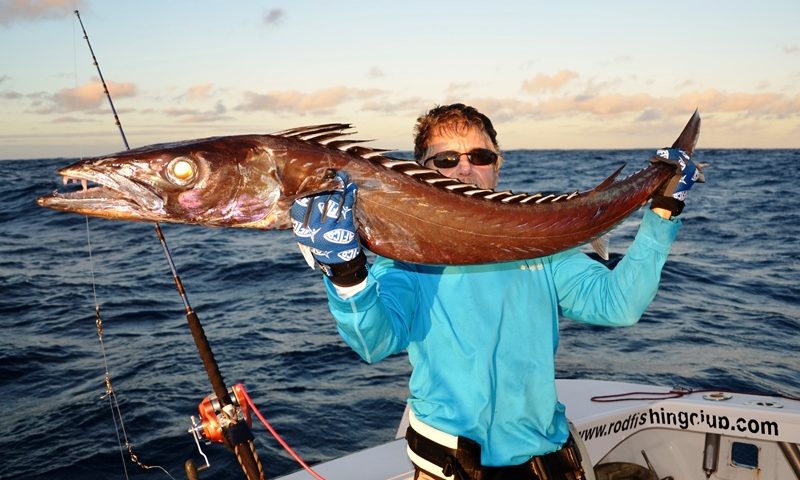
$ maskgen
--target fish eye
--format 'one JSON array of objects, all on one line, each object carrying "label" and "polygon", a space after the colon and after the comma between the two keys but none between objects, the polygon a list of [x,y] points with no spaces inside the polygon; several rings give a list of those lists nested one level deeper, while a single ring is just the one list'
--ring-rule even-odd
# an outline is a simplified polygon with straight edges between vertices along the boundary
[{"label": "fish eye", "polygon": [[167,172],[172,181],[181,186],[188,184],[194,179],[196,172],[196,165],[192,160],[186,157],[177,157],[169,162]]}]

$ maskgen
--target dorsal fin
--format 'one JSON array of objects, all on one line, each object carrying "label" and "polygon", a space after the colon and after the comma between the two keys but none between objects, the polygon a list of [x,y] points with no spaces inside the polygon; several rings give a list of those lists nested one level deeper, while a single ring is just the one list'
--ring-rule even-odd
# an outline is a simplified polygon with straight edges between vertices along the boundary
[{"label": "dorsal fin", "polygon": [[625,167],[627,165],[624,163],[607,178],[593,189],[596,191],[601,191],[604,189],[609,187],[613,183],[615,179]]},{"label": "dorsal fin", "polygon": [[328,147],[333,148],[341,150],[345,150],[345,147],[359,143],[363,143],[369,140],[349,139],[340,139],[342,140],[337,140],[325,142],[323,143]]},{"label": "dorsal fin", "polygon": [[[339,150],[381,165],[439,189],[448,191],[468,197],[479,198],[492,202],[503,203],[549,203],[570,200],[581,194],[577,191],[571,194],[539,193],[533,195],[508,191],[500,192],[493,190],[483,189],[471,184],[466,184],[456,179],[446,177],[436,170],[425,167],[412,160],[405,160],[391,157],[383,154],[393,150],[368,147],[357,144],[373,140],[342,139],[338,138],[355,133],[351,124],[331,123],[289,129],[277,132],[271,135],[294,138],[318,144],[328,148]],[[622,169],[624,165],[596,188],[601,189],[610,185]]]},{"label": "dorsal fin", "polygon": [[698,109],[696,109],[679,136],[673,144],[671,148],[677,148],[686,152],[691,156],[693,153],[698,139],[701,122]]},{"label": "dorsal fin", "polygon": [[311,141],[325,145],[328,145],[328,141],[342,137],[342,136],[351,135],[356,132],[333,131],[335,132],[326,132],[310,135],[312,136],[303,136],[303,139],[307,141]]},{"label": "dorsal fin", "polygon": [[[350,124],[333,123],[331,124],[326,124],[294,128],[273,133],[276,136],[305,138],[310,135],[312,136],[318,134],[340,132],[344,134],[344,130],[348,130],[354,127]],[[346,134],[356,133],[354,132],[348,132]]]},{"label": "dorsal fin", "polygon": [[391,151],[392,150],[374,148],[357,145],[357,146],[348,147],[345,151],[363,158],[368,159],[377,155],[381,155],[386,152]]}]

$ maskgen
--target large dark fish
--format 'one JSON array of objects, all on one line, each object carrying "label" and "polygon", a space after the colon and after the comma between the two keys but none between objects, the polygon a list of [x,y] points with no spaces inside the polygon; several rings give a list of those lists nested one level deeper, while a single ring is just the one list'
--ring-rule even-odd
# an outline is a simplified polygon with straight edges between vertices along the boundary
[{"label": "large dark fish", "polygon": [[[66,181],[80,180],[84,189],[70,193],[55,192],[36,200],[42,207],[119,220],[183,223],[209,226],[284,229],[292,227],[288,211],[295,198],[332,189],[338,185],[330,171],[344,169],[359,186],[356,213],[359,234],[365,246],[378,255],[411,262],[430,264],[472,264],[534,258],[551,254],[595,240],[648,201],[657,189],[675,174],[675,166],[654,158],[647,167],[619,181],[615,180],[622,167],[592,190],[560,195],[527,194],[483,189],[451,179],[411,161],[390,158],[383,151],[358,145],[362,141],[343,138],[352,126],[345,124],[330,124],[292,129],[269,135],[244,135],[219,137],[147,146],[111,155],[83,160],[57,171]],[[696,111],[673,146],[692,154],[699,134],[700,118]],[[99,185],[86,189],[88,181]]]}]

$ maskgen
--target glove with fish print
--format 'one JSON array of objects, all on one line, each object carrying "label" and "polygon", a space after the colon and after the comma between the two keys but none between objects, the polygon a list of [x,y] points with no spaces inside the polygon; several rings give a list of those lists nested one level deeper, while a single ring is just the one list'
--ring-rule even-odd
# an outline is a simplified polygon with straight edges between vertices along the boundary
[{"label": "glove with fish print", "polygon": [[676,174],[664,184],[662,188],[656,192],[651,203],[651,208],[661,208],[671,211],[673,217],[678,216],[683,210],[688,192],[696,182],[704,182],[704,177],[701,166],[694,164],[687,152],[676,148],[664,148],[656,151],[652,161],[673,164],[676,168]]},{"label": "glove with fish print", "polygon": [[346,287],[356,285],[367,278],[366,257],[360,245],[355,226],[353,209],[357,193],[357,185],[350,180],[346,172],[341,171],[336,174],[342,185],[335,190],[297,199],[293,204],[290,211],[294,235],[300,246],[301,251],[313,269],[315,261],[324,274],[337,286]]}]

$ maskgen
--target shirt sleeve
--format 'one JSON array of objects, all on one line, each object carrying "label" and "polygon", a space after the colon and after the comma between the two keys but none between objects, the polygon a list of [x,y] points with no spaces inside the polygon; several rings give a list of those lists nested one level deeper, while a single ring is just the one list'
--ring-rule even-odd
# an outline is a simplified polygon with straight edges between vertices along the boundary
[{"label": "shirt sleeve", "polygon": [[366,288],[346,299],[339,296],[335,287],[327,278],[325,279],[330,311],[336,320],[339,333],[348,345],[368,363],[374,363],[392,354],[401,352],[408,346],[410,325],[408,323],[415,315],[418,286],[413,266],[378,256],[369,271]]},{"label": "shirt sleeve", "polygon": [[655,296],[657,291],[662,269],[681,224],[681,220],[665,220],[647,208],[636,237],[624,256],[612,271],[608,268],[575,249],[557,254],[552,257],[555,287],[561,312],[566,317],[591,324],[615,326],[632,325],[638,321]]}]

